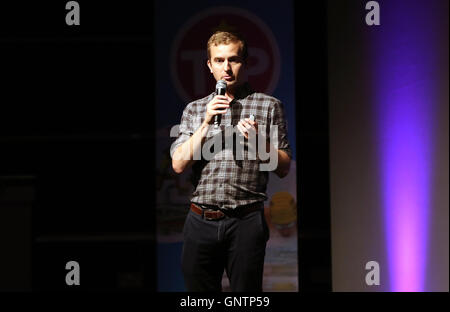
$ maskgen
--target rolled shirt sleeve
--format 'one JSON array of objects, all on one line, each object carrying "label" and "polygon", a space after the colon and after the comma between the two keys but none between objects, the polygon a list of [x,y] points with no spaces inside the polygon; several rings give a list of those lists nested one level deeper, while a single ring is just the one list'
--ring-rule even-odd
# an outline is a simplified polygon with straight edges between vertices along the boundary
[{"label": "rolled shirt sleeve", "polygon": [[177,139],[173,142],[170,149],[170,154],[173,158],[173,154],[177,148],[185,142],[192,136],[194,132],[193,125],[193,118],[191,110],[191,104],[188,104],[184,110],[182,115],[181,122],[178,129],[178,135]]},{"label": "rolled shirt sleeve", "polygon": [[292,153],[291,148],[289,144],[288,137],[288,126],[285,117],[284,105],[280,101],[276,101],[273,105],[271,112],[271,126],[277,126],[278,130],[277,136],[278,144],[278,150],[284,151],[292,160]]}]

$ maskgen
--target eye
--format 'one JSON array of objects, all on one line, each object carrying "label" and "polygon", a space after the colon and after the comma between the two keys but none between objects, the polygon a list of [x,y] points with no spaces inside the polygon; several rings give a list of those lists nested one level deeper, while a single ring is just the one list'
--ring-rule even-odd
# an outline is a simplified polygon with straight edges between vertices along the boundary
[{"label": "eye", "polygon": [[238,57],[233,57],[229,59],[229,62],[234,64],[242,62],[240,61],[242,60]]}]

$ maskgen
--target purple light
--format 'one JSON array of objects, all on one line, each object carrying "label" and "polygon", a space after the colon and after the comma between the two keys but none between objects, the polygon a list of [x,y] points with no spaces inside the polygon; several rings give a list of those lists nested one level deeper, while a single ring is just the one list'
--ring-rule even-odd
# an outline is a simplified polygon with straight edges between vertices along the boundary
[{"label": "purple light", "polygon": [[372,33],[377,40],[373,48],[375,60],[373,69],[376,74],[374,83],[377,96],[375,106],[377,118],[379,148],[384,211],[385,234],[388,264],[389,286],[391,291],[425,291],[430,195],[430,181],[433,140],[433,127],[432,120],[435,103],[433,86],[436,82],[433,76],[432,71],[436,57],[433,53],[435,43],[433,39],[433,12],[435,1],[396,1],[380,1],[381,15],[381,26]]},{"label": "purple light", "polygon": [[404,95],[403,100],[396,97],[386,98],[392,107],[398,107],[406,111],[411,109],[412,113],[397,114],[385,106],[383,113],[394,121],[383,124],[382,134],[384,139],[382,154],[382,163],[385,217],[385,223],[391,287],[391,291],[423,291],[425,274],[429,193],[429,171],[428,164],[430,160],[430,144],[427,140],[427,130],[419,126],[426,121],[421,119],[419,112],[413,110],[423,103],[420,99],[412,101],[405,92],[399,91],[400,95]]}]

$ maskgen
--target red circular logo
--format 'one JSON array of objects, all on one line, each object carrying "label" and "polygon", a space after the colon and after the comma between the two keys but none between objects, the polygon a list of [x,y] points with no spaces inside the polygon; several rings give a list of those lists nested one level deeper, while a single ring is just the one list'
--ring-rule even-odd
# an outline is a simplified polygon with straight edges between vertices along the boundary
[{"label": "red circular logo", "polygon": [[216,82],[206,65],[207,59],[206,45],[209,38],[216,29],[240,30],[247,39],[249,56],[248,61],[248,75],[250,84],[255,91],[271,94],[275,89],[278,82],[280,70],[280,56],[278,46],[271,31],[261,19],[248,11],[239,8],[229,7],[215,7],[201,12],[190,19],[182,26],[175,39],[172,47],[171,68],[172,77],[177,91],[183,100],[188,102],[205,96],[214,91]]}]

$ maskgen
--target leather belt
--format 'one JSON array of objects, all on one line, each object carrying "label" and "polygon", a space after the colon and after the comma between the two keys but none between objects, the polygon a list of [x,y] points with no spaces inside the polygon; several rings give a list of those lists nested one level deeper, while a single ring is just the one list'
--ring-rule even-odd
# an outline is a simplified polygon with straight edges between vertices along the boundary
[{"label": "leather belt", "polygon": [[241,218],[250,213],[259,210],[263,209],[263,205],[260,201],[258,203],[241,206],[234,209],[231,209],[225,212],[224,210],[208,208],[202,208],[195,204],[191,203],[190,209],[195,213],[203,217],[203,219],[210,221],[223,219],[226,216],[232,217]]}]

